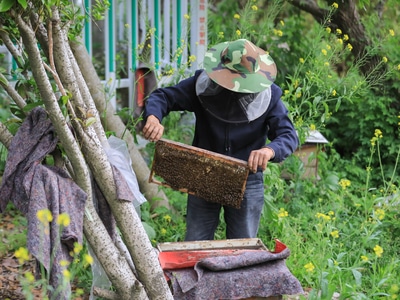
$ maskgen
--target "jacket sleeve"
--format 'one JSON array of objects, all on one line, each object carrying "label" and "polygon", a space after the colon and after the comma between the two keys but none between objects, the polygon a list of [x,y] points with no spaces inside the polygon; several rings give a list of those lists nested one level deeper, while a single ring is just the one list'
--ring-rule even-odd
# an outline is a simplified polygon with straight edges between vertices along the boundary
[{"label": "jacket sleeve", "polygon": [[167,115],[172,111],[193,111],[195,108],[196,95],[195,88],[196,80],[201,71],[196,71],[194,76],[188,78],[181,81],[177,84],[169,87],[159,88],[152,92],[147,100],[145,104],[144,117],[146,120],[149,115],[153,115],[157,117],[161,122],[163,118]]},{"label": "jacket sleeve", "polygon": [[275,156],[272,162],[280,162],[282,161],[296,150],[299,144],[298,136],[293,124],[288,115],[288,111],[281,99],[282,91],[275,83],[272,87],[272,97],[270,107],[268,108],[269,112],[268,125],[269,128],[268,133],[268,138],[270,142],[266,146],[274,150]]}]

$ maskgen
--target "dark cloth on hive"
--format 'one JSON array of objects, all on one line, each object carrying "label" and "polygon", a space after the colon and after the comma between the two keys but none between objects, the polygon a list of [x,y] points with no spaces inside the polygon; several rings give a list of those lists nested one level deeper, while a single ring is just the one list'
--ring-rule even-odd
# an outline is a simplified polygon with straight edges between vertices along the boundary
[{"label": "dark cloth on hive", "polygon": [[194,268],[189,268],[165,271],[168,277],[171,279],[174,299],[195,300],[230,299],[240,299],[252,297],[266,297],[282,295],[289,295],[302,294],[303,290],[299,282],[286,266],[285,259],[291,254],[288,248],[279,253],[273,253],[265,250],[255,251],[250,251],[235,255],[210,257],[201,260],[196,264]]},{"label": "dark cloth on hive", "polygon": [[[0,212],[4,211],[8,202],[11,201],[26,217],[28,222],[27,247],[29,251],[44,267],[46,272],[50,272],[50,283],[56,290],[61,284],[63,267],[59,264],[62,260],[71,261],[72,257],[68,254],[73,248],[75,242],[82,243],[83,233],[83,218],[85,203],[87,195],[68,175],[63,169],[57,167],[41,165],[41,161],[55,149],[58,141],[52,124],[43,108],[37,107],[28,115],[12,140],[9,150],[2,182],[0,189]],[[37,212],[46,208],[52,213],[53,221],[48,225],[40,222],[37,216]],[[56,221],[61,212],[70,216],[70,224],[60,232],[60,227]],[[57,299],[67,299],[70,293],[68,285],[61,293],[57,295]]]}]

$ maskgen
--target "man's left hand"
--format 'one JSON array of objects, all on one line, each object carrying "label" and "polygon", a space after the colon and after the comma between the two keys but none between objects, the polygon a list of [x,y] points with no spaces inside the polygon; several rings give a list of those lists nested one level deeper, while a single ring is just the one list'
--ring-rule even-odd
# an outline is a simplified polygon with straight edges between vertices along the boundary
[{"label": "man's left hand", "polygon": [[266,168],[269,160],[273,159],[274,155],[274,151],[270,148],[265,147],[257,150],[253,150],[250,154],[248,161],[248,165],[250,169],[253,173],[256,173],[258,168],[261,168],[263,172]]}]

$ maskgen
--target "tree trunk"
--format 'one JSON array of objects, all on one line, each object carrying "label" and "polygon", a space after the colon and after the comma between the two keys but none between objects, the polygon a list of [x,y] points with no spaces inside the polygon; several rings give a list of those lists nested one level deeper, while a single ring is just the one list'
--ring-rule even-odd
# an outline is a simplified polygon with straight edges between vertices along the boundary
[{"label": "tree trunk", "polygon": [[113,107],[106,102],[106,96],[104,90],[104,86],[97,75],[88,52],[83,43],[81,42],[71,42],[71,47],[86,82],[88,86],[99,113],[103,116],[102,121],[104,127],[106,131],[109,130],[115,132],[117,137],[123,138],[127,143],[132,162],[132,166],[135,172],[141,192],[151,204],[152,208],[163,206],[171,210],[172,209],[164,192],[156,185],[152,183],[149,183],[150,169],[135,145],[134,139],[131,133],[126,128],[120,117],[117,116]]},{"label": "tree trunk", "polygon": [[[114,180],[124,180],[110,163],[104,149],[109,145],[95,104],[93,100],[99,91],[103,91],[102,87],[91,63],[86,63],[91,61],[85,48],[77,48],[73,53],[68,42],[66,28],[61,22],[57,7],[53,6],[51,10],[51,18],[46,26],[39,26],[40,30],[33,30],[31,22],[38,28],[36,22],[39,18],[31,16],[30,21],[23,19],[21,14],[13,11],[8,16],[17,24],[28,59],[32,74],[47,112],[66,155],[70,173],[76,183],[86,192],[87,196],[83,225],[86,238],[113,285],[120,299],[172,299],[172,295],[164,276],[155,250],[152,246],[132,203],[134,196],[131,192],[124,198],[117,192],[120,185]],[[97,213],[94,204],[95,193],[94,186],[98,187],[109,205],[126,245],[121,245],[122,241],[120,237],[111,236]],[[0,84],[9,94],[22,110],[26,103],[4,77],[0,77]],[[114,116],[114,110],[105,107],[104,94],[100,104],[106,114],[112,116],[105,119],[107,123],[118,124],[118,130],[113,130],[121,133],[126,130],[119,117]],[[135,153],[133,161],[137,161],[145,171],[150,172],[142,157],[133,144],[133,139],[130,134],[131,153]],[[69,97],[67,104],[68,114],[66,118],[58,103],[56,93],[60,93],[65,98]],[[0,128],[1,141],[7,148],[12,136],[3,124]],[[88,86],[81,71],[87,67],[94,73],[86,74],[86,78],[97,78]],[[147,196],[158,197],[163,196],[160,192],[150,188]],[[73,54],[79,57],[85,57],[85,66],[79,66]],[[43,60],[38,45],[46,48],[47,60]],[[58,89],[54,92],[48,73],[52,76]],[[1,38],[9,38],[3,31]],[[29,3],[32,9],[37,8]],[[47,11],[43,8],[37,11]],[[40,18],[46,20],[46,15]],[[39,45],[41,40],[45,45]],[[17,56],[17,51],[11,51]],[[10,48],[14,46],[8,42]]]}]

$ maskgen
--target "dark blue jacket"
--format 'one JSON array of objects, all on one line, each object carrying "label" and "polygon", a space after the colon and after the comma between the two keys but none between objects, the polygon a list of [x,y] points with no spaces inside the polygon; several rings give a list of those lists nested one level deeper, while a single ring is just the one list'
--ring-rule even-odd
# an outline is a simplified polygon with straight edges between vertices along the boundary
[{"label": "dark blue jacket", "polygon": [[161,121],[171,111],[187,111],[194,112],[196,118],[194,139],[192,144],[197,147],[233,157],[247,161],[251,151],[262,148],[266,145],[268,139],[268,147],[272,148],[275,152],[274,162],[281,162],[289,155],[294,152],[298,145],[298,137],[291,121],[288,116],[288,112],[280,98],[282,94],[281,90],[277,85],[273,84],[271,88],[272,92],[271,102],[266,112],[257,119],[251,122],[235,124],[222,121],[216,118],[206,111],[200,103],[195,90],[196,80],[202,70],[198,70],[194,76],[184,80],[174,86],[156,89],[149,97],[146,102],[144,118],[150,115],[156,116]]}]

